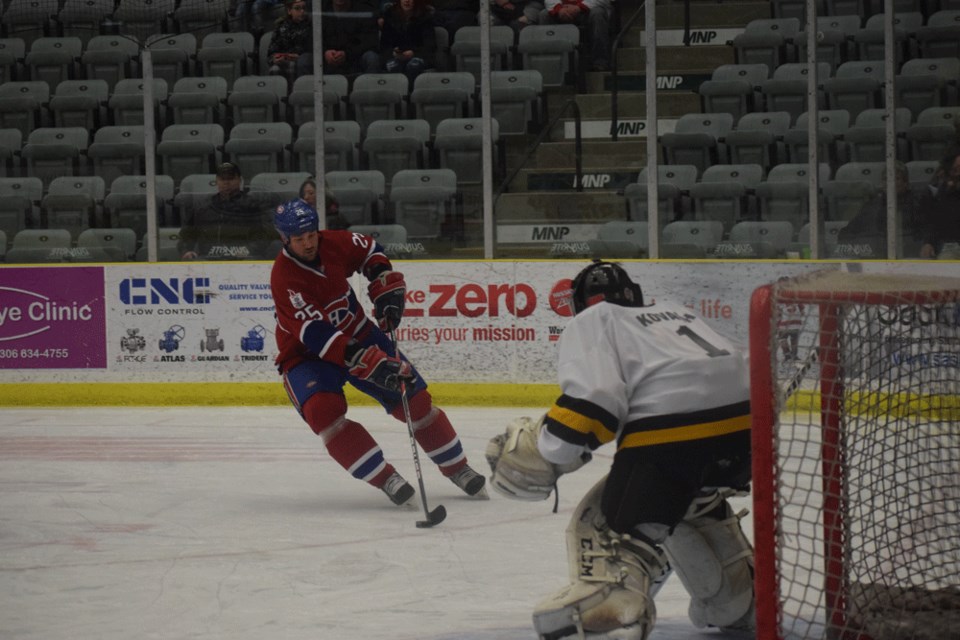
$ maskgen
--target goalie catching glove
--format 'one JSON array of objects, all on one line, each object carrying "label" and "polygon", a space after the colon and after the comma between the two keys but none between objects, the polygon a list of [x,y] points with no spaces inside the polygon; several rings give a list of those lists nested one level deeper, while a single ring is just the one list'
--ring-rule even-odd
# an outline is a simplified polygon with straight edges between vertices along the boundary
[{"label": "goalie catching glove", "polygon": [[414,376],[410,364],[396,357],[392,357],[375,345],[363,348],[354,342],[347,346],[345,365],[348,369],[350,374],[358,378],[372,383],[388,391],[399,392],[404,383],[412,380]]},{"label": "goalie catching glove", "polygon": [[381,330],[385,332],[392,332],[400,325],[405,305],[405,299],[406,285],[402,274],[395,271],[386,270],[381,272],[371,280],[368,286],[368,293],[371,300],[374,304],[374,315]]},{"label": "goalie catching glove", "polygon": [[589,461],[592,457],[589,452],[584,452],[579,459],[569,464],[559,465],[550,462],[543,458],[538,448],[538,439],[543,426],[543,418],[535,422],[528,417],[521,417],[510,423],[504,434],[497,435],[488,442],[485,455],[492,471],[491,484],[496,491],[510,498],[529,501],[547,500],[553,490],[560,475],[577,470]]}]

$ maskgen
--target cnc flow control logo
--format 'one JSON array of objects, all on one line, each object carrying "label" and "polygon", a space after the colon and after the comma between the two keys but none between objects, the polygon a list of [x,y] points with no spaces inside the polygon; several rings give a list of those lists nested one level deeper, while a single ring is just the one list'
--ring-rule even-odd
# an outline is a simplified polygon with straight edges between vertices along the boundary
[{"label": "cnc flow control logo", "polygon": [[119,300],[125,305],[136,306],[170,304],[204,305],[210,303],[215,294],[212,290],[209,277],[174,278],[129,278],[122,280],[119,284]]}]

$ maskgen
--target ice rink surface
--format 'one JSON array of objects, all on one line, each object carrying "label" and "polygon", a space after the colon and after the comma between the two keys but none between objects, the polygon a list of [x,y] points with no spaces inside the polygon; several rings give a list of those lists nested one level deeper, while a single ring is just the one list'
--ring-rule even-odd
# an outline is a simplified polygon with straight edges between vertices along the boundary
[{"label": "ice rink surface", "polygon": [[[560,479],[559,513],[552,513],[553,502],[516,502],[492,493],[490,501],[469,500],[421,454],[429,506],[445,505],[448,519],[433,529],[416,529],[422,508],[395,508],[381,492],[353,479],[327,455],[320,441],[289,407],[251,408],[161,408],[0,409],[0,637],[4,640],[146,640],[150,639],[299,640],[536,640],[530,614],[537,601],[567,583],[564,529],[580,497],[609,469],[613,445],[600,449],[590,465]],[[488,474],[483,453],[487,440],[520,415],[538,416],[545,408],[445,408],[460,435],[473,467]],[[377,408],[351,408],[349,416],[365,425],[400,472],[417,486],[406,427]],[[716,631],[695,629],[686,617],[687,597],[675,575],[657,597],[658,619],[652,640],[725,638]]]}]

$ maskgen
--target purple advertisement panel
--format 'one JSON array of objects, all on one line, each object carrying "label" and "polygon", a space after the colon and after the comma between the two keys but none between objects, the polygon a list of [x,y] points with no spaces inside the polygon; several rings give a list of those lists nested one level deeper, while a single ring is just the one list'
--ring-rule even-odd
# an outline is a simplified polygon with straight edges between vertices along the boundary
[{"label": "purple advertisement panel", "polygon": [[106,368],[106,330],[104,288],[104,275],[102,267],[39,267],[35,268],[0,268],[0,369],[85,368]]}]

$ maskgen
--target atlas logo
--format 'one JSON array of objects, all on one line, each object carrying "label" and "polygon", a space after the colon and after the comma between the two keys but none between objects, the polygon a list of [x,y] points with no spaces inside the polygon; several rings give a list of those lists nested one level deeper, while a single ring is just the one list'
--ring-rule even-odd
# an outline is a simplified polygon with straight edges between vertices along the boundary
[{"label": "atlas logo", "polygon": [[193,304],[209,304],[215,294],[211,291],[210,278],[198,277],[196,278],[129,278],[122,280],[119,284],[119,299],[124,305]]}]

